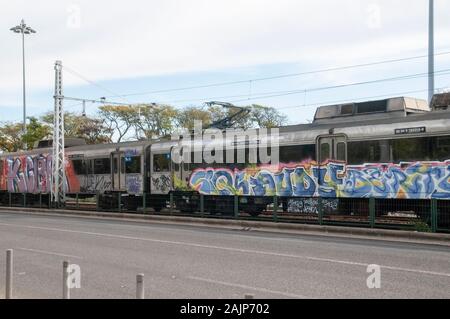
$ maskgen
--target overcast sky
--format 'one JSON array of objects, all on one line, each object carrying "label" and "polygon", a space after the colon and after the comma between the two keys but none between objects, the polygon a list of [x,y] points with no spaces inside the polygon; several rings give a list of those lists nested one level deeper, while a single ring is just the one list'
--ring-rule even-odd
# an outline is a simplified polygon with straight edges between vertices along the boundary
[{"label": "overcast sky", "polygon": [[[22,85],[20,36],[8,30],[20,22],[21,17],[39,33],[26,37],[27,86],[28,110],[30,115],[38,115],[53,108],[54,62],[58,59],[85,78],[98,84],[94,86],[68,72],[64,72],[64,92],[66,96],[89,98],[145,92],[231,81],[239,81],[393,59],[427,54],[428,0],[237,0],[205,0],[49,1],[0,1],[0,121],[21,120],[22,104],[21,95]],[[169,102],[177,106],[199,105],[212,99],[235,102],[240,105],[257,103],[275,107],[287,115],[292,124],[304,122],[312,118],[317,104],[357,100],[386,95],[407,95],[426,98],[427,78],[423,77],[413,79],[256,99],[263,93],[307,89],[423,73],[427,71],[427,59],[423,59],[264,81],[253,81],[227,86],[110,98],[119,102]],[[450,51],[450,0],[435,0],[436,14],[436,53]],[[436,57],[436,71],[450,69],[450,53]],[[441,88],[450,87],[450,74],[444,73],[436,77],[436,87]],[[81,112],[78,103],[66,101],[67,111]],[[89,113],[95,112],[96,105],[89,105]]]}]

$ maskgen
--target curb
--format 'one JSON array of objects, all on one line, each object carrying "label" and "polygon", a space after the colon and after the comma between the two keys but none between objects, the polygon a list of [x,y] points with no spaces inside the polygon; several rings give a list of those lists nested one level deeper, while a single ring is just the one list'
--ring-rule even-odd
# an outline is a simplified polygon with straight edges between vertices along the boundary
[{"label": "curb", "polygon": [[152,215],[121,213],[89,211],[66,210],[62,209],[50,209],[28,208],[26,212],[22,207],[0,207],[0,212],[36,215],[57,216],[66,216],[130,221],[141,222],[149,222],[167,224],[178,224],[198,226],[227,228],[251,231],[270,232],[324,236],[362,238],[378,240],[401,241],[418,243],[423,244],[430,244],[450,246],[450,234],[423,233],[411,231],[378,229],[341,226],[327,226],[304,224],[285,223],[281,222],[240,220],[178,216]]}]

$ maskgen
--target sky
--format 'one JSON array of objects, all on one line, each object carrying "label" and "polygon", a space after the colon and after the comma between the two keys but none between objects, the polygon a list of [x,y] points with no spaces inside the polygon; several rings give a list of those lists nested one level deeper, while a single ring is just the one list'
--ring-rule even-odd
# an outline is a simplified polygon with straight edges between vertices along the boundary
[{"label": "sky", "polygon": [[[63,66],[64,96],[91,99],[106,97],[108,101],[124,103],[167,103],[179,107],[199,105],[215,99],[240,105],[259,104],[274,107],[287,116],[290,124],[306,123],[313,118],[317,106],[347,102],[379,99],[394,96],[410,96],[427,99],[427,58],[422,58],[323,72],[308,72],[426,55],[428,46],[428,0],[202,0],[148,0],[106,1],[0,0],[0,122],[22,120],[22,50],[20,36],[8,30],[23,20],[38,32],[26,37],[27,116],[38,116],[53,109],[54,62],[61,59]],[[450,0],[435,0],[435,32],[436,72],[436,87],[439,91],[450,89]],[[319,88],[406,76],[418,74],[415,78],[315,90]],[[67,100],[64,104],[66,111],[81,113],[81,103]],[[98,104],[87,103],[88,114],[95,114]],[[238,82],[215,87],[210,84]],[[203,88],[175,90],[198,86]],[[275,77],[269,80],[256,79]]]}]

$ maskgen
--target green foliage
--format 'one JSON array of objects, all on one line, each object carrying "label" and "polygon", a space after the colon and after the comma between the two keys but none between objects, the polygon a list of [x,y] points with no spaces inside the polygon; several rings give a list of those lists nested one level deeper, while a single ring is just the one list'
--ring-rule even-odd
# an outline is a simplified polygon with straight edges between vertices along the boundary
[{"label": "green foliage", "polygon": [[140,105],[135,107],[135,117],[133,121],[133,125],[135,129],[137,139],[141,139],[144,138],[150,140],[155,139],[169,135],[174,131],[175,124],[175,120],[179,112],[174,107],[167,105],[161,105],[153,104],[151,105]]},{"label": "green foliage", "polygon": [[192,190],[190,186],[187,183],[187,182],[179,178],[174,174],[172,176],[174,182],[174,186],[175,190],[180,191],[190,191]]},{"label": "green foliage", "polygon": [[[65,137],[72,137],[81,138],[85,140],[87,144],[98,144],[111,142],[111,130],[105,125],[104,121],[98,118],[90,117],[79,115],[72,113],[68,112],[64,114],[64,119]],[[41,120],[49,125],[53,125],[53,113],[50,112],[41,117]]]},{"label": "green foliage", "polygon": [[133,126],[136,120],[136,112],[139,110],[135,107],[130,106],[114,105],[106,105],[99,108],[99,116],[103,119],[109,133],[109,139],[113,140],[114,135],[117,135],[116,141],[121,142]]},{"label": "green foliage", "polygon": [[201,121],[204,127],[209,126],[212,122],[212,114],[206,108],[200,107],[191,106],[178,111],[176,115],[175,120],[177,127],[181,128],[185,128],[191,130],[194,128],[195,121]]},{"label": "green foliage", "polygon": [[432,232],[432,230],[430,226],[425,222],[421,221],[417,221],[415,222],[414,223],[414,230],[418,232],[421,232],[428,233]]},{"label": "green foliage", "polygon": [[34,148],[35,143],[43,139],[48,138],[51,134],[51,127],[41,122],[37,118],[31,117],[27,126],[27,133],[23,135],[23,127],[21,123],[7,123],[0,127],[0,149],[7,152],[16,152],[22,149],[25,143],[29,150]]}]

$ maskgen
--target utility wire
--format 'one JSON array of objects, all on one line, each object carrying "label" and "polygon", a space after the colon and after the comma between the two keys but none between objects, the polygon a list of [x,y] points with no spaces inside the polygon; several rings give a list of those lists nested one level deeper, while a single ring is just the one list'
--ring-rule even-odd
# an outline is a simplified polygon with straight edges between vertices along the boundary
[{"label": "utility wire", "polygon": [[64,70],[81,79],[92,85],[105,91],[111,94],[115,94],[114,95],[109,97],[117,97],[121,98],[125,101],[129,103],[131,103],[121,95],[97,83],[80,74],[79,72],[75,71],[69,67],[68,67],[65,65],[63,66]]},{"label": "utility wire", "polygon": [[[344,103],[353,103],[360,100],[366,101],[372,99],[380,98],[384,97],[401,96],[406,94],[419,93],[426,92],[429,90],[427,89],[422,89],[420,90],[406,91],[388,94],[360,97],[354,98],[349,102],[349,99],[343,100],[339,100],[320,102],[308,104],[299,105],[291,106],[278,107],[275,109],[280,110],[282,110],[296,108],[307,107],[325,105],[344,104]],[[441,90],[446,88],[444,87],[440,88],[437,88],[436,91]]]},{"label": "utility wire", "polygon": [[[351,83],[332,86],[323,87],[319,87],[310,89],[297,90],[283,93],[279,93],[271,95],[262,95],[259,97],[255,96],[250,98],[231,101],[233,103],[241,102],[251,100],[255,100],[271,98],[291,95],[308,93],[313,92],[342,88],[371,84],[388,82],[402,80],[406,80],[424,77],[429,75],[427,73],[421,73],[413,75],[396,77],[375,80],[358,82]],[[444,70],[436,71],[434,76],[439,76],[446,75],[450,74],[450,69],[446,69]]]},{"label": "utility wire", "polygon": [[[415,56],[403,58],[379,61],[368,63],[344,66],[340,67],[335,67],[304,72],[287,74],[243,80],[224,82],[194,86],[167,89],[125,94],[118,95],[114,93],[116,95],[108,97],[118,97],[116,96],[125,97],[154,94],[159,93],[163,93],[179,91],[184,91],[196,89],[216,87],[247,83],[271,80],[292,77],[329,72],[336,71],[373,66],[392,63],[407,61],[424,58],[428,57],[428,55],[422,55],[418,56]],[[441,56],[450,54],[450,51],[446,51],[435,54],[435,56]]]},{"label": "utility wire", "polygon": [[[371,84],[387,82],[394,81],[407,80],[419,78],[428,76],[428,73],[417,73],[419,74],[414,74],[388,78],[344,84],[306,89],[288,90],[267,92],[253,93],[251,98],[246,94],[210,97],[206,98],[187,99],[159,102],[168,104],[173,103],[191,102],[208,100],[236,98],[243,97],[248,97],[243,99],[235,100],[231,101],[232,103],[261,99],[284,96],[288,95],[299,94],[304,94],[312,92],[319,91],[335,89],[347,87]],[[435,76],[441,76],[450,74],[450,69],[443,69],[435,72]]]}]

